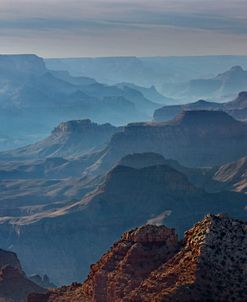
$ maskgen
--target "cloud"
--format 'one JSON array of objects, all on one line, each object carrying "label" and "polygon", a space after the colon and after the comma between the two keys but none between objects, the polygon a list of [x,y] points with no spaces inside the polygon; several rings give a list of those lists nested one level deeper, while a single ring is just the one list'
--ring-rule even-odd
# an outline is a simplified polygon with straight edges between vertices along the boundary
[{"label": "cloud", "polygon": [[[205,38],[211,50],[215,44],[215,52],[222,51],[224,45],[229,48],[230,42],[238,43],[240,53],[245,52],[240,48],[247,44],[241,40],[246,39],[247,29],[247,21],[245,16],[247,9],[247,2],[242,0],[165,0],[41,0],[0,0],[0,37],[5,39],[1,43],[10,43],[11,47],[22,50],[27,41],[26,50],[34,40],[37,45],[38,37],[42,38],[43,46],[40,52],[44,52],[44,48],[58,50],[54,45],[54,41],[63,40],[80,46],[78,50],[85,51],[92,54],[95,50],[90,51],[86,46],[81,47],[85,43],[102,51],[103,56],[107,50],[109,54],[117,52],[129,54],[139,52],[139,47],[135,44],[136,39],[146,49],[148,54],[154,51],[155,45],[157,54],[163,49],[164,43],[159,39],[169,40],[171,45],[174,45],[174,52],[176,52],[184,37],[191,41],[191,45],[186,45],[187,49],[194,47],[200,36]],[[71,44],[69,49],[66,44],[66,52],[73,54],[75,50],[75,45]],[[125,49],[117,50],[114,40]],[[8,45],[0,45],[0,50],[8,49]],[[218,41],[223,43],[219,50]],[[154,45],[150,45],[148,37]],[[102,45],[105,41],[109,45]],[[10,37],[16,37],[15,41]]]}]

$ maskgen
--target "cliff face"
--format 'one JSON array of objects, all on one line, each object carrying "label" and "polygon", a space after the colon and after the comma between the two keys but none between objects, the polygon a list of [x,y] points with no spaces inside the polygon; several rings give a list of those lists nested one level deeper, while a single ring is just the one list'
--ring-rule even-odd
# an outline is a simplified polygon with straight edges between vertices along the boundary
[{"label": "cliff face", "polygon": [[157,270],[152,273],[148,279],[144,281],[136,291],[130,294],[126,301],[179,301],[183,302],[192,301],[246,301],[247,297],[247,282],[245,277],[247,272],[246,267],[247,229],[246,223],[219,216],[207,216],[205,219],[197,224],[190,230],[186,233],[183,247],[180,252]]},{"label": "cliff face", "polygon": [[103,302],[120,302],[132,291],[140,285],[142,281],[146,279],[152,271],[156,269],[164,262],[171,258],[179,249],[180,244],[176,235],[174,229],[169,229],[163,226],[148,225],[124,233],[119,241],[115,243],[109,251],[95,264],[91,266],[91,271],[83,285],[76,284],[51,291],[46,295],[31,295],[28,302],[34,302],[49,301],[58,302],[63,300],[74,302],[82,301]]},{"label": "cliff face", "polygon": [[244,193],[247,193],[247,157],[244,157],[235,162],[228,163],[217,168],[214,172],[212,176],[212,181],[216,182],[215,187],[220,189],[231,190]]},{"label": "cliff face", "polygon": [[202,100],[197,101],[197,102],[180,105],[174,105],[164,106],[156,110],[155,111],[153,116],[154,120],[158,122],[167,121],[173,119],[176,115],[181,113],[182,111],[195,110],[221,111],[227,112],[230,115],[239,120],[247,120],[247,92],[242,90],[238,95],[233,101],[222,103],[210,102]]},{"label": "cliff face", "polygon": [[9,76],[11,80],[18,78],[22,81],[26,78],[24,77],[29,77],[33,75],[41,75],[47,71],[43,59],[35,55],[0,55],[0,68],[1,74],[4,74],[4,77],[8,78]]},{"label": "cliff face", "polygon": [[164,157],[159,154],[154,153],[150,152],[151,153],[145,153],[139,154],[141,153],[136,153],[130,154],[124,157],[119,161],[119,165],[130,167],[137,169],[138,169],[151,166],[160,165],[165,165],[169,162],[171,162],[172,161],[165,160]]},{"label": "cliff face", "polygon": [[219,74],[215,77],[210,79],[199,79],[191,80],[185,89],[182,93],[182,95],[187,96],[193,97],[208,98],[218,98],[222,96],[230,96],[236,94],[240,91],[246,90],[247,78],[247,71],[243,70],[241,66],[233,66],[232,68],[223,73]]},{"label": "cliff face", "polygon": [[228,302],[232,301],[245,302],[247,298],[246,264],[247,260],[246,252],[247,244],[247,223],[222,216],[208,215],[185,234],[185,239],[179,243],[173,229],[148,225],[123,234],[121,238],[96,264],[91,266],[91,271],[87,279],[82,285],[75,284],[52,291],[42,296],[33,295],[27,302],[57,302],[62,301],[67,302],[134,302],[148,302],[175,301],[179,302],[198,301],[206,302],[213,301]]},{"label": "cliff face", "polygon": [[23,271],[19,261],[15,253],[10,252],[2,250],[0,250],[0,302],[26,302],[26,299],[29,294],[34,292],[37,293],[45,293],[45,290],[41,287],[34,283],[28,279]]},{"label": "cliff face", "polygon": [[112,126],[111,124],[97,124],[88,119],[84,120],[75,120],[61,123],[53,130],[50,136],[43,140],[34,144],[18,149],[11,151],[0,153],[0,159],[16,160],[35,159],[44,159],[48,157],[72,157],[81,156],[87,153],[102,149],[110,140],[113,134],[120,132],[121,128]]},{"label": "cliff face", "polygon": [[47,275],[41,276],[36,274],[36,275],[29,276],[29,279],[39,286],[47,289],[50,288],[56,288],[56,285],[52,283]]},{"label": "cliff face", "polygon": [[183,111],[187,110],[204,110],[213,111],[222,110],[223,108],[223,104],[205,101],[203,100],[199,100],[199,101],[192,103],[185,104],[181,105],[167,105],[160,108],[154,111],[154,115],[153,116],[154,120],[158,122],[162,122],[167,121],[172,119]]},{"label": "cliff face", "polygon": [[178,160],[182,165],[194,167],[199,166],[203,167],[223,164],[227,162],[236,160],[246,155],[247,145],[247,124],[243,122],[237,121],[227,114],[223,112],[215,111],[206,111],[185,111],[171,121],[166,123],[140,123],[130,124],[124,128],[123,132],[115,134],[101,159],[101,164],[96,168],[100,171],[107,169],[115,162],[125,155],[133,153],[152,152],[158,153],[169,159]]},{"label": "cliff face", "polygon": [[175,254],[178,249],[178,239],[175,234],[174,230],[168,229],[162,226],[158,227],[151,225],[146,226],[123,234],[121,240],[113,245],[111,251],[104,255],[99,262],[91,266],[91,272],[82,287],[82,291],[91,301],[114,302],[120,301],[130,293],[134,289],[139,286],[142,281],[155,269],[162,263],[166,261]]},{"label": "cliff face", "polygon": [[21,270],[21,265],[18,259],[16,254],[12,252],[8,251],[7,251],[0,249],[0,268],[5,267],[3,266],[9,265],[18,269]]},{"label": "cliff face", "polygon": [[240,92],[236,98],[232,101],[225,104],[225,107],[228,109],[243,109],[247,107],[247,91],[244,91]]}]

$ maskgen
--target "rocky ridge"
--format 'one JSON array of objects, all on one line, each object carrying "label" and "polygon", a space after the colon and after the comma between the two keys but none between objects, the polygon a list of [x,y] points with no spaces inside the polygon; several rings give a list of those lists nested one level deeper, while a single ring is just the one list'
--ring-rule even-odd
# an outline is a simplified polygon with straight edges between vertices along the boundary
[{"label": "rocky ridge", "polygon": [[121,127],[116,127],[108,123],[104,124],[97,124],[88,119],[82,120],[74,120],[60,123],[51,133],[48,137],[34,144],[10,151],[0,153],[0,159],[5,160],[17,160],[46,159],[52,157],[59,157],[68,158],[81,156],[86,154],[86,153],[98,151],[104,148],[105,146],[110,140],[113,134],[121,131]]},{"label": "rocky ridge", "polygon": [[180,164],[189,167],[206,167],[224,164],[231,161],[234,161],[246,155],[247,145],[246,133],[247,123],[238,121],[233,118],[225,112],[215,111],[200,110],[196,111],[184,111],[171,121],[161,123],[153,122],[133,123],[124,127],[123,131],[115,134],[112,138],[106,149],[95,164],[88,168],[89,173],[101,173],[110,168],[125,155],[135,153],[151,152],[158,153],[168,159],[178,160]]},{"label": "rocky ridge", "polygon": [[38,293],[45,293],[46,291],[45,289],[33,282],[27,277],[23,271],[20,263],[15,253],[7,251],[0,250],[0,302],[25,302],[28,295],[33,292]]},{"label": "rocky ridge", "polygon": [[247,247],[247,223],[221,215],[208,215],[186,232],[183,240],[179,242],[174,231],[163,226],[148,225],[125,233],[96,264],[91,266],[91,271],[83,285],[77,284],[51,291],[46,295],[32,295],[27,302],[79,302],[152,302],[171,301],[181,302],[196,301],[206,302],[210,301],[229,302],[234,301],[245,302],[247,298],[247,283],[246,279],[247,271],[246,265],[247,261],[246,251]]},{"label": "rocky ridge", "polygon": [[138,289],[130,295],[126,301],[177,301],[181,302],[194,301],[246,301],[247,296],[246,291],[247,287],[246,276],[247,272],[246,268],[247,228],[246,222],[231,219],[227,217],[221,216],[208,215],[204,220],[198,223],[190,230],[186,232],[183,247],[180,252],[157,270],[152,273],[148,279],[144,281]]},{"label": "rocky ridge", "polygon": [[157,122],[167,121],[172,119],[183,111],[207,110],[210,111],[223,111],[227,113],[236,119],[241,120],[247,120],[247,91],[241,91],[234,100],[227,102],[223,103],[211,102],[203,100],[199,100],[195,102],[179,105],[174,105],[164,106],[154,111],[153,119]]},{"label": "rocky ridge", "polygon": [[236,65],[230,69],[224,72],[217,75],[216,77],[208,79],[196,79],[190,81],[185,89],[181,94],[184,96],[196,97],[205,98],[219,98],[223,96],[231,96],[237,93],[246,89],[247,79],[247,71],[240,66]]}]

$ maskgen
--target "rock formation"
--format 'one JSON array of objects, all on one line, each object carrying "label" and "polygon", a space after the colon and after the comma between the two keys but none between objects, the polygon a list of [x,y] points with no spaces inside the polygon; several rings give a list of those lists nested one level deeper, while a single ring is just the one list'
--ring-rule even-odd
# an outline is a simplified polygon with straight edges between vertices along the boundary
[{"label": "rock formation", "polygon": [[240,91],[246,90],[247,80],[247,71],[242,68],[241,66],[237,65],[213,78],[205,79],[199,79],[191,80],[186,86],[184,90],[180,93],[185,96],[205,98],[213,97],[215,98],[219,98],[223,96],[231,96],[236,94]]},{"label": "rock formation", "polygon": [[30,278],[29,279],[41,287],[49,289],[50,288],[54,288],[57,286],[51,282],[49,278],[46,274],[43,276],[41,276],[36,274],[28,277]]},{"label": "rock formation", "polygon": [[120,160],[118,164],[119,165],[130,167],[137,169],[138,169],[151,166],[160,165],[165,165],[172,162],[173,161],[165,160],[165,159],[162,155],[155,153],[149,152],[145,152],[147,153],[135,153],[127,155]]},{"label": "rock formation", "polygon": [[112,167],[120,158],[128,154],[147,152],[154,152],[163,155],[165,158],[177,160],[181,165],[192,167],[206,167],[215,165],[219,165],[236,160],[246,155],[247,147],[247,123],[238,121],[234,119],[225,112],[215,111],[197,110],[199,111],[185,111],[169,122],[159,123],[154,122],[146,123],[135,123],[127,125],[122,132],[115,134],[112,138],[105,151],[96,164],[91,167],[91,173],[101,173]]},{"label": "rock formation", "polygon": [[243,109],[247,107],[247,91],[243,91],[238,94],[238,95],[234,100],[224,104],[225,107],[230,110],[231,109]]},{"label": "rock formation", "polygon": [[44,293],[47,291],[40,286],[39,286],[26,277],[25,273],[23,272],[19,261],[15,253],[7,251],[0,250],[0,302],[26,302],[26,299],[29,294],[34,292],[37,293]]},{"label": "rock formation", "polygon": [[195,301],[206,302],[210,301],[229,302],[234,301],[245,302],[247,298],[247,281],[246,277],[247,271],[246,265],[247,261],[246,251],[247,247],[247,222],[231,219],[222,215],[208,215],[191,229],[185,233],[185,239],[179,242],[173,230],[160,226],[147,225],[123,234],[120,241],[116,242],[108,252],[95,264],[91,266],[91,271],[83,285],[77,284],[51,291],[46,295],[32,295],[28,302],[140,302],[159,302],[163,301],[174,302],[182,302]]},{"label": "rock formation", "polygon": [[247,193],[247,157],[244,157],[235,162],[228,163],[216,168],[212,169],[211,182],[212,183],[208,182],[207,186],[209,189],[212,188],[219,190],[230,190],[238,192]]},{"label": "rock formation", "polygon": [[166,228],[162,226],[158,227],[152,225],[148,225],[129,232],[124,233],[120,241],[113,245],[111,251],[103,256],[99,262],[91,266],[92,271],[85,282],[84,282],[82,290],[86,296],[91,297],[93,301],[112,302],[120,301],[134,289],[139,286],[142,281],[154,270],[173,256],[178,249],[179,245],[177,236],[175,234],[174,230]]},{"label": "rock formation", "polygon": [[21,160],[44,159],[51,157],[59,157],[68,158],[80,156],[90,152],[94,152],[103,149],[110,140],[113,134],[121,131],[121,127],[115,127],[108,123],[106,124],[99,124],[91,122],[88,118],[84,120],[76,120],[60,123],[52,132],[50,136],[43,140],[34,144],[15,150],[0,153],[0,158],[6,160]]},{"label": "rock formation", "polygon": [[18,259],[16,254],[12,252],[8,251],[7,251],[0,249],[0,268],[1,268],[7,265],[14,267],[20,270],[21,270],[21,265]]},{"label": "rock formation", "polygon": [[242,301],[246,301],[247,297],[246,266],[247,230],[247,226],[246,222],[231,219],[226,217],[209,215],[202,221],[197,224],[190,230],[186,232],[183,247],[180,252],[167,262],[162,265],[159,269],[151,273],[148,279],[144,281],[138,289],[129,295],[125,301],[134,301],[138,302],[155,301],[177,301],[181,302],[194,301]]},{"label": "rock formation", "polygon": [[167,121],[172,119],[183,111],[201,110],[216,111],[223,111],[227,113],[236,119],[241,120],[247,120],[247,92],[242,90],[238,95],[233,101],[223,103],[211,102],[203,100],[200,100],[196,102],[179,105],[174,105],[164,106],[156,110],[155,111],[153,117],[156,122],[162,122]]},{"label": "rock formation", "polygon": [[211,102],[203,100],[199,100],[193,103],[189,103],[180,105],[181,104],[175,105],[166,105],[154,111],[153,119],[157,122],[162,122],[171,120],[176,117],[175,116],[179,114],[183,111],[190,111],[201,110],[216,111],[223,110],[223,104]]}]

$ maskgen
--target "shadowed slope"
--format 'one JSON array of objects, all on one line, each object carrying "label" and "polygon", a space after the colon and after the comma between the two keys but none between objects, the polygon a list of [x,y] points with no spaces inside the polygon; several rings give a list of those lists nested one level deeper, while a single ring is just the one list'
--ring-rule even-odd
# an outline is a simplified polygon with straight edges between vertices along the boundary
[{"label": "shadowed slope", "polygon": [[[209,212],[215,213],[225,212],[239,218],[245,217],[246,196],[231,192],[210,194],[193,186],[182,173],[166,165],[156,165],[137,169],[125,166],[117,166],[106,175],[104,182],[93,191],[89,193],[80,201],[75,201],[58,209],[18,218],[2,218],[0,228],[0,240],[4,246],[12,246],[18,253],[28,274],[37,273],[41,275],[47,273],[56,284],[61,284],[83,279],[88,271],[89,265],[97,259],[122,233],[128,229],[145,224],[147,221],[160,224],[165,220],[167,225],[171,227],[176,227],[180,235],[193,224]],[[44,272],[44,262],[47,268]],[[29,265],[32,258],[32,266]]]}]

